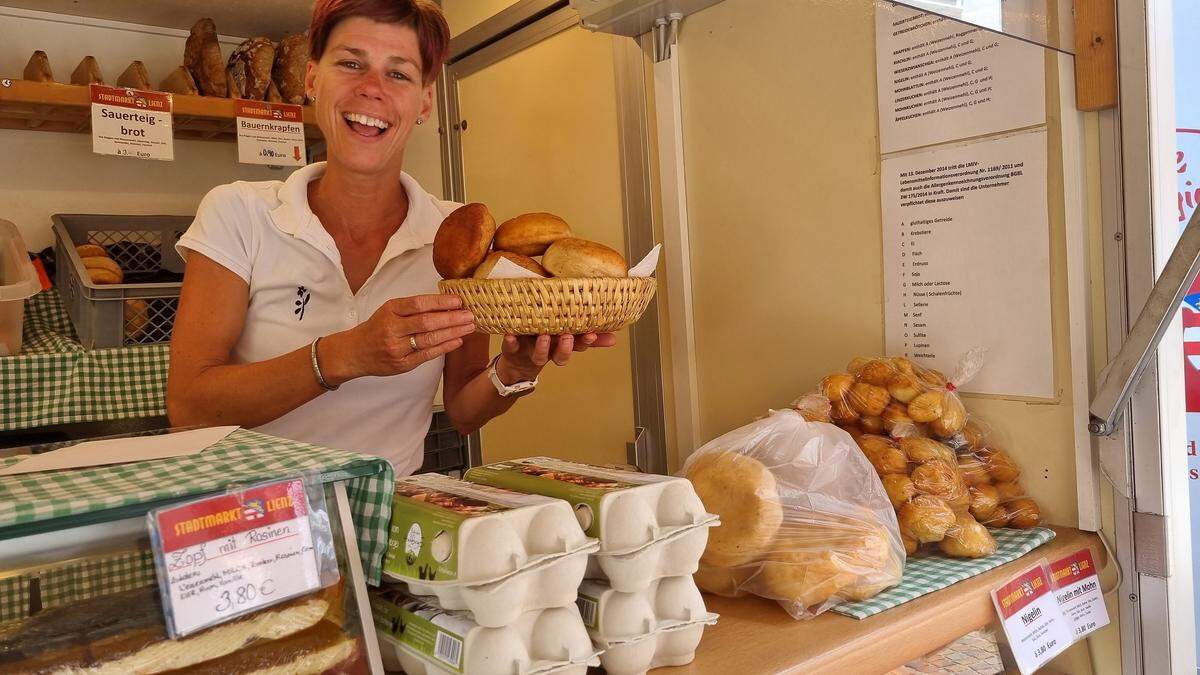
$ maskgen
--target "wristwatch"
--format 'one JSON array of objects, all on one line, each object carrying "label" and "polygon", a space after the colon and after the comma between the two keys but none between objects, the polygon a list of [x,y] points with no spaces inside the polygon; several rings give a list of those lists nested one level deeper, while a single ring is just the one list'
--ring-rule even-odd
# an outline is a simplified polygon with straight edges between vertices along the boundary
[{"label": "wristwatch", "polygon": [[537,386],[538,380],[529,381],[521,381],[508,385],[504,384],[500,379],[497,373],[497,365],[500,355],[497,355],[490,364],[488,370],[488,376],[500,397],[507,397],[516,394],[527,392],[532,390]]}]

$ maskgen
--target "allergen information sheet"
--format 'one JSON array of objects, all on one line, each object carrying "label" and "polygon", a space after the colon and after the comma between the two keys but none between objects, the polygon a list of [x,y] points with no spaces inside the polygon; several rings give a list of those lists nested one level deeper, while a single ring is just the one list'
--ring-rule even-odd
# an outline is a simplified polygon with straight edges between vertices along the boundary
[{"label": "allergen information sheet", "polygon": [[978,345],[988,348],[984,369],[962,388],[968,392],[1051,399],[1055,392],[1051,314],[1046,131],[1037,130],[885,158],[881,168],[884,257],[886,352],[901,354],[950,374],[962,355]]},{"label": "allergen information sheet", "polygon": [[876,44],[880,142],[882,154],[1045,123],[1045,49],[943,17],[896,5],[879,3],[876,10]]}]

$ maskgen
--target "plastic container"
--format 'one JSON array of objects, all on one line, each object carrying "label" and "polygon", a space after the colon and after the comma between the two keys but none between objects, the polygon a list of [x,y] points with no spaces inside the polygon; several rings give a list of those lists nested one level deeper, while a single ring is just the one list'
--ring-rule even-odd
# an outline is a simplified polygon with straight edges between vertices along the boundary
[{"label": "plastic container", "polygon": [[505,627],[482,627],[466,613],[445,610],[432,599],[411,597],[394,587],[372,592],[371,602],[384,665],[389,670],[401,669],[409,675],[450,675],[458,672],[476,675],[539,675],[551,673],[585,675],[589,666],[599,665],[598,650],[594,647],[575,605],[526,612]]},{"label": "plastic container", "polygon": [[[55,282],[81,344],[88,349],[162,343],[170,340],[185,264],[174,246],[193,221],[191,216],[66,214],[56,214],[52,216],[55,239],[56,277]],[[125,283],[106,285],[92,284],[75,246],[88,243],[102,245],[125,274]]]},{"label": "plastic container", "polygon": [[24,309],[25,301],[41,289],[35,269],[29,259],[22,237],[14,224],[5,220],[0,220],[0,357],[20,354],[23,341]]},{"label": "plastic container", "polygon": [[582,617],[594,644],[603,651],[600,658],[603,666],[610,675],[636,675],[653,668],[684,665],[692,661],[705,627],[716,622],[719,616],[707,611],[701,593],[689,575],[656,580],[642,592],[622,593],[601,582],[588,580],[581,585],[577,602]]},{"label": "plastic container", "polygon": [[385,567],[387,578],[404,583],[413,595],[434,596],[445,610],[470,610],[479,624],[490,628],[506,625],[527,611],[572,604],[588,563],[588,556],[599,544],[582,533],[569,506],[560,500],[472,484],[436,474],[425,474],[397,480]]}]

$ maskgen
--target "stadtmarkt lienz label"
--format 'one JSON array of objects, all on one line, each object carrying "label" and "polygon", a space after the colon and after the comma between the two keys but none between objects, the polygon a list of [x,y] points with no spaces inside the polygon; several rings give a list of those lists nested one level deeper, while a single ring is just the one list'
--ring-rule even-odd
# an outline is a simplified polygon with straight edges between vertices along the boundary
[{"label": "stadtmarkt lienz label", "polygon": [[1067,557],[1051,562],[1049,566],[1053,585],[1063,614],[1071,625],[1076,641],[1109,624],[1109,620],[1096,568],[1090,550],[1085,548]]},{"label": "stadtmarkt lienz label", "polygon": [[297,478],[246,489],[239,493],[224,494],[152,512],[159,536],[160,582],[164,595],[164,607],[170,608],[176,637],[246,614],[320,588],[321,581],[304,483]]},{"label": "stadtmarkt lienz label", "polygon": [[91,125],[94,153],[142,159],[173,160],[172,95],[168,93],[143,91],[127,88],[90,84],[91,108]]},{"label": "stadtmarkt lienz label", "polygon": [[237,99],[235,103],[239,162],[244,163],[283,166],[305,166],[305,142],[302,106],[289,104]]},{"label": "stadtmarkt lienz label", "polygon": [[1073,640],[1071,627],[1063,615],[1052,588],[1049,572],[1044,563],[1031,568],[991,593],[992,597],[1010,646],[1020,671],[1025,675],[1034,672],[1068,647]]}]

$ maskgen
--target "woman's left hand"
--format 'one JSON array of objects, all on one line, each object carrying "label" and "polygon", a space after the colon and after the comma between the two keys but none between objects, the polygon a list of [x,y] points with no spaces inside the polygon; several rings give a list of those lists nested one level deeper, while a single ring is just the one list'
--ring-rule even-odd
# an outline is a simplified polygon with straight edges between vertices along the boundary
[{"label": "woman's left hand", "polygon": [[610,333],[590,333],[582,335],[541,336],[522,336],[506,335],[502,344],[502,352],[496,366],[499,379],[507,384],[523,381],[531,381],[536,379],[544,367],[551,361],[560,366],[565,365],[569,360],[573,352],[581,352],[594,347],[610,347],[616,344],[615,334]]}]

